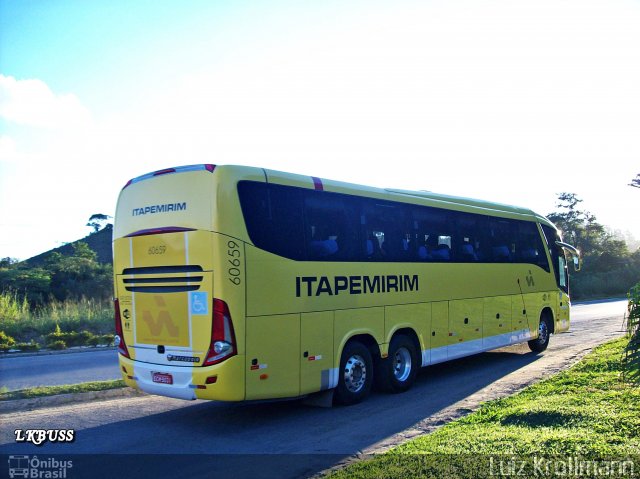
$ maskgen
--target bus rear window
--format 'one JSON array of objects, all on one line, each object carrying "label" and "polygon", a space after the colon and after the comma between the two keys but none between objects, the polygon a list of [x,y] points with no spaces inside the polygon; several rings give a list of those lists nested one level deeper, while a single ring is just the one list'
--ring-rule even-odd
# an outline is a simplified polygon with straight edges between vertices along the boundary
[{"label": "bus rear window", "polygon": [[299,189],[275,187],[264,183],[241,181],[238,185],[238,189],[241,206],[247,229],[250,237],[255,246],[278,255],[293,259],[300,260],[304,259],[303,223],[301,193]]}]

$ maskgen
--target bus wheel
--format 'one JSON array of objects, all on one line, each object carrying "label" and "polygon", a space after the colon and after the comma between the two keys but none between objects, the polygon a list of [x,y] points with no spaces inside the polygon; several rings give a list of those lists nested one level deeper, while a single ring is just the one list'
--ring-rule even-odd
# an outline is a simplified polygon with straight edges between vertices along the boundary
[{"label": "bus wheel", "polygon": [[538,338],[528,341],[528,345],[530,349],[534,352],[538,353],[544,351],[547,347],[549,343],[550,336],[551,330],[550,320],[549,316],[545,314],[541,317],[538,330]]},{"label": "bus wheel", "polygon": [[348,343],[343,350],[341,357],[338,382],[335,394],[335,401],[341,404],[348,405],[359,403],[369,395],[373,380],[373,363],[371,354],[367,347],[357,341]]},{"label": "bus wheel", "polygon": [[389,348],[388,357],[379,361],[376,376],[377,386],[381,389],[389,392],[396,393],[404,392],[411,388],[414,382],[419,368],[416,347],[412,340],[406,336],[401,334],[395,336],[391,341]]}]

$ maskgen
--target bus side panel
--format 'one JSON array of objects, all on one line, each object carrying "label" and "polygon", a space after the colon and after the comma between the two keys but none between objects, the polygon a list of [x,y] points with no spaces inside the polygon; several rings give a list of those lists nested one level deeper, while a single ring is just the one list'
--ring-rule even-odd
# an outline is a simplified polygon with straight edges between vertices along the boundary
[{"label": "bus side panel", "polygon": [[245,355],[245,321],[246,311],[247,265],[245,243],[229,236],[219,233],[212,233],[212,250],[217,260],[214,270],[215,298],[224,300],[228,305],[232,320],[236,341],[238,355]]},{"label": "bus side panel", "polygon": [[430,353],[430,364],[436,364],[447,360],[447,351],[449,339],[449,301],[439,301],[431,304],[432,311]]},{"label": "bus side panel", "polygon": [[424,365],[428,364],[429,358],[423,353],[429,349],[430,341],[431,313],[431,304],[423,303],[414,304],[391,306],[385,307],[385,342],[389,344],[395,332],[401,329],[406,328],[414,330],[418,337],[420,345],[420,350],[421,364]]},{"label": "bus side panel", "polygon": [[448,359],[453,359],[475,353],[482,349],[483,311],[483,303],[482,299],[465,299],[463,300],[455,300],[449,302],[449,324]]},{"label": "bus side panel", "polygon": [[290,397],[299,396],[300,389],[300,314],[287,314],[269,316],[247,317],[246,322],[246,355],[245,368],[247,372],[246,379],[246,399],[261,399]]},{"label": "bus side panel", "polygon": [[559,306],[557,310],[558,312],[555,319],[555,333],[564,332],[569,330],[570,324],[570,300],[568,295],[562,291],[558,293]]},{"label": "bus side panel", "polygon": [[485,333],[484,332],[483,349],[485,350],[497,348],[507,345],[511,343],[512,329],[512,296],[497,296],[493,297],[484,298],[484,306],[483,321]]},{"label": "bus side panel", "polygon": [[334,337],[336,364],[340,365],[340,357],[342,350],[348,339],[356,335],[363,334],[371,335],[379,345],[384,343],[384,307],[373,307],[371,308],[366,308],[335,311]]},{"label": "bus side panel", "polygon": [[511,318],[512,316],[512,332],[511,343],[518,343],[530,339],[530,329],[528,317],[529,313],[526,306],[527,302],[531,303],[531,300],[527,301],[523,295],[514,295],[511,300],[512,306]]},{"label": "bus side panel", "polygon": [[[244,356],[233,356],[225,361],[212,367],[196,367],[192,369],[192,384],[199,386],[194,390],[196,398],[201,399],[229,401],[241,401],[245,399],[245,365]],[[207,379],[216,377],[215,383],[207,383]]]},{"label": "bus side panel", "polygon": [[333,387],[337,373],[337,368],[334,364],[334,346],[333,342],[334,332],[334,311],[324,311],[324,312],[301,313],[301,340],[300,373],[300,394],[306,394],[328,389]]}]

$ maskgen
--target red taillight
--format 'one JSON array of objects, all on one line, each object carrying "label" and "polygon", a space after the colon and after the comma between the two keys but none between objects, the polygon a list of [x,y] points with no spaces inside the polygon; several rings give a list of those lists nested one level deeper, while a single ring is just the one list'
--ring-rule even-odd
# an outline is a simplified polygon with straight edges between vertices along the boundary
[{"label": "red taillight", "polygon": [[124,338],[122,324],[118,299],[114,299],[114,307],[115,311],[114,315],[115,325],[115,344],[117,348],[118,352],[127,358],[130,358],[126,344]]},{"label": "red taillight", "polygon": [[224,301],[214,298],[213,303],[212,332],[209,350],[203,364],[205,366],[216,364],[237,354],[235,336],[231,317],[228,306]]}]

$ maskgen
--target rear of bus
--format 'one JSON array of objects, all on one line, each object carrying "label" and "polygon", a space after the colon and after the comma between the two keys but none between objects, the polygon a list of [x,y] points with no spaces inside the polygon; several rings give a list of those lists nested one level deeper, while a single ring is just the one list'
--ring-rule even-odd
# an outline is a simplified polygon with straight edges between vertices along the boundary
[{"label": "rear of bus", "polygon": [[127,385],[155,394],[185,399],[201,398],[235,401],[244,399],[244,346],[236,339],[244,337],[244,245],[239,236],[245,234],[236,192],[236,181],[229,177],[231,170],[213,165],[191,165],[152,172],[129,181],[120,193],[115,218],[113,239],[116,337],[121,371]]}]

